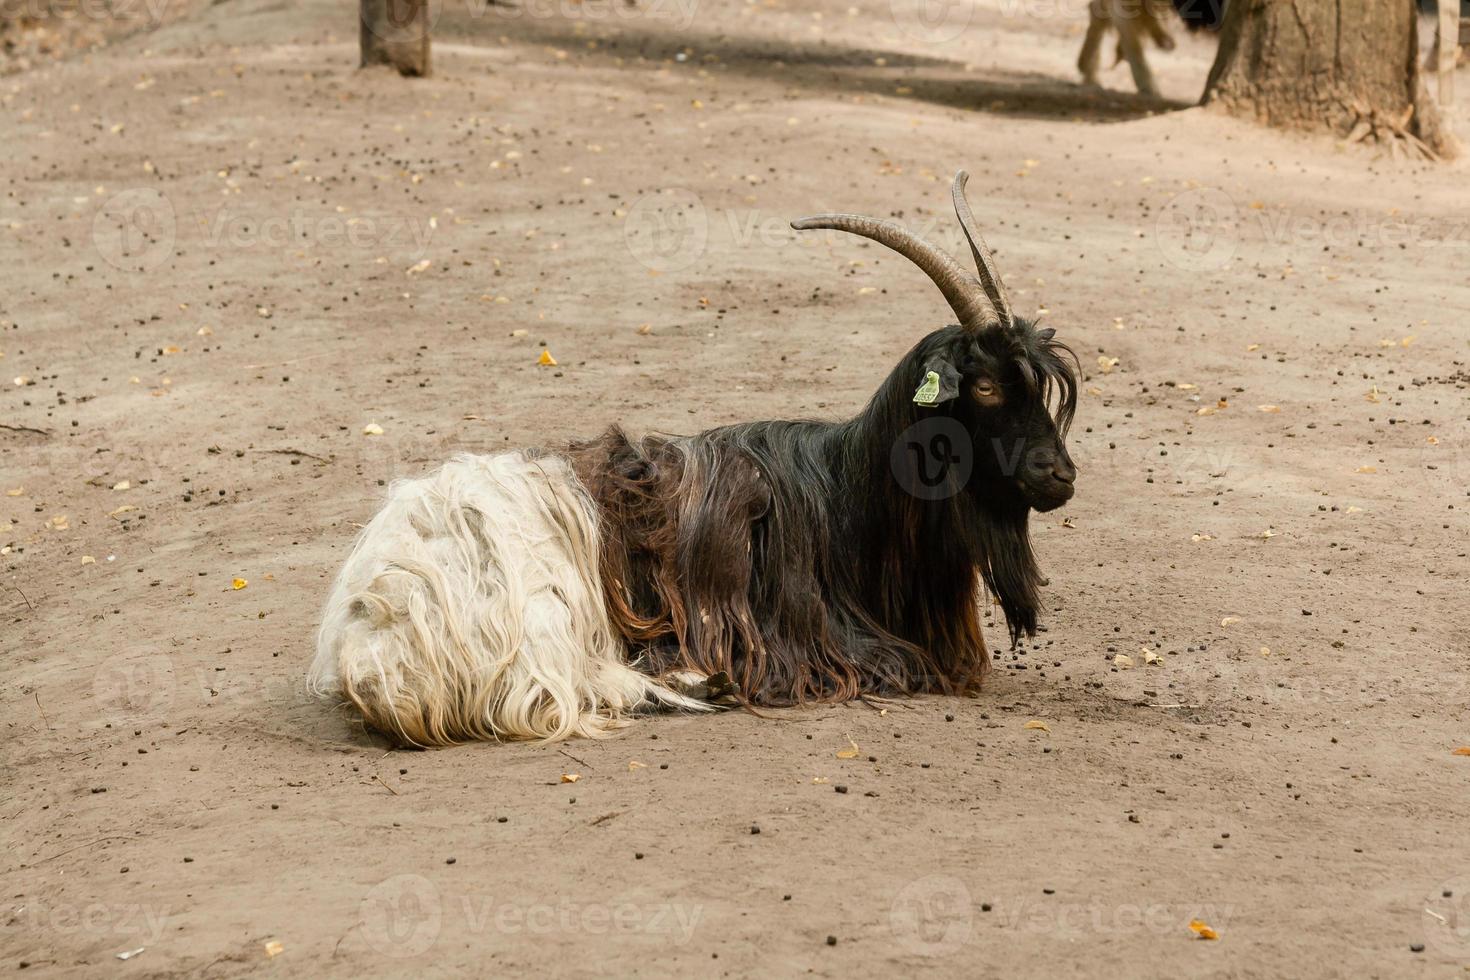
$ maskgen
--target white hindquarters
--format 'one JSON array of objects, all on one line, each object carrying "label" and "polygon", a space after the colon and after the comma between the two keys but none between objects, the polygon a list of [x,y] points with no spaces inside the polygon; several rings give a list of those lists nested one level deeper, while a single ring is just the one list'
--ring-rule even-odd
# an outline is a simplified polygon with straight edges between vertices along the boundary
[{"label": "white hindquarters", "polygon": [[562,457],[511,452],[489,456],[460,455],[426,478],[394,483],[385,506],[362,532],[336,582],[326,608],[308,681],[315,692],[340,696],[358,706],[370,726],[407,745],[431,746],[480,739],[595,737],[621,725],[629,711],[658,704],[700,711],[708,706],[675,693],[624,663],[624,646],[610,626],[604,606],[598,561],[600,544],[595,507]]}]

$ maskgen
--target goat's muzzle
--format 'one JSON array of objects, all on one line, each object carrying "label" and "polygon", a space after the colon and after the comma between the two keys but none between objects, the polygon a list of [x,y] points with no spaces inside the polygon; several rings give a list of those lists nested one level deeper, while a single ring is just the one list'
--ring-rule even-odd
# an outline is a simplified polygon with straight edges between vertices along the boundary
[{"label": "goat's muzzle", "polygon": [[1048,453],[1048,458],[1039,459],[1023,473],[1018,481],[1021,491],[1032,508],[1038,512],[1047,512],[1060,507],[1071,499],[1075,493],[1076,468],[1065,455],[1052,456]]}]

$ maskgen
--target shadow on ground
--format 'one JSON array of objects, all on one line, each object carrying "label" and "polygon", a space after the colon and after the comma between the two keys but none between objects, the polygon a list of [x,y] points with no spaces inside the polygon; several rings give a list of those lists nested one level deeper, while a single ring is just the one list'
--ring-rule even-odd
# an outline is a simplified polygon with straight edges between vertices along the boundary
[{"label": "shadow on ground", "polygon": [[[868,47],[702,32],[669,18],[605,12],[600,16],[587,4],[588,16],[546,15],[514,3],[497,3],[468,12],[457,8],[446,10],[434,26],[437,39],[473,44],[506,38],[520,43],[543,45],[574,52],[576,58],[628,62],[631,70],[651,70],[654,65],[674,64],[681,54],[692,64],[722,69],[815,92],[886,95],[969,111],[982,111],[1024,118],[1057,119],[1100,123],[1125,121],[1167,111],[1192,108],[1190,103],[1092,87],[1040,73],[999,69],[969,70],[960,61]],[[596,50],[588,50],[588,41],[596,41]]]}]

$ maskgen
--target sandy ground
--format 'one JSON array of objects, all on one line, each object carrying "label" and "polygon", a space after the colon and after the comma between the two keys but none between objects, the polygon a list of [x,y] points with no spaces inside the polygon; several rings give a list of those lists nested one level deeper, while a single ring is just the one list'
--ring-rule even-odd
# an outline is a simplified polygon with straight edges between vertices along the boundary
[{"label": "sandy ground", "polygon": [[[1083,23],[1072,5],[948,7],[953,23],[886,0],[620,6],[592,3],[443,9],[432,80],[358,72],[350,5],[232,0],[186,8],[96,52],[9,75],[0,90],[0,269],[0,719],[3,723],[1,962],[35,975],[716,975],[940,972],[970,976],[1457,977],[1470,965],[1470,777],[1465,589],[1470,472],[1467,167],[1431,167],[1077,87],[1071,67]],[[392,478],[421,472],[452,452],[556,441],[621,420],[634,430],[686,431],[748,418],[852,412],[903,350],[948,315],[933,287],[902,260],[836,235],[797,241],[786,221],[825,208],[898,216],[954,248],[946,180],[959,165],[1020,310],[1043,308],[1089,373],[1072,443],[1082,472],[1076,501],[1034,524],[1050,586],[1043,634],[1013,653],[990,620],[999,669],[984,696],[699,718],[651,717],[608,742],[395,753],[301,691],[319,606],[346,548]],[[1208,41],[1188,39],[1154,62],[1172,99],[1196,95],[1212,56]]]}]

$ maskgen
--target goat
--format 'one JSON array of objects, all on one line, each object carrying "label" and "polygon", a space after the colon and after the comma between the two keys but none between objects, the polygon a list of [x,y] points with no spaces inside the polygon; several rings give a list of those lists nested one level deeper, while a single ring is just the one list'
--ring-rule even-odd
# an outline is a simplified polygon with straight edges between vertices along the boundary
[{"label": "goat", "polygon": [[357,707],[368,725],[403,745],[432,746],[478,739],[597,737],[623,726],[632,712],[660,707],[709,711],[700,686],[716,678],[746,707],[841,701],[864,694],[959,693],[978,689],[991,665],[979,622],[984,587],[998,597],[1013,643],[1036,630],[1040,576],[1029,541],[1028,512],[1054,510],[1073,496],[1076,472],[1064,442],[1076,406],[1078,361],[1053,334],[1015,315],[962,192],[968,175],[960,170],[951,188],[956,214],[976,260],[978,278],[949,255],[893,222],[848,214],[824,214],[792,222],[795,229],[833,229],[869,238],[910,259],[935,282],[960,322],[931,332],[906,353],[862,411],[846,421],[767,421],[724,426],[689,437],[628,438],[620,428],[561,448],[458,456],[428,478],[395,483],[384,508],[363,530],[329,597],[308,682],[317,693],[339,695]]},{"label": "goat", "polygon": [[1155,97],[1161,95],[1144,53],[1144,40],[1151,39],[1163,50],[1172,50],[1176,43],[1164,24],[1172,5],[1190,30],[1202,29],[1217,30],[1222,19],[1225,0],[1171,0],[1136,0],[1092,0],[1089,4],[1089,23],[1077,64],[1086,85],[1099,86],[1098,75],[1100,48],[1106,32],[1111,28],[1118,32],[1116,60],[1128,62],[1136,88],[1140,94]]}]

